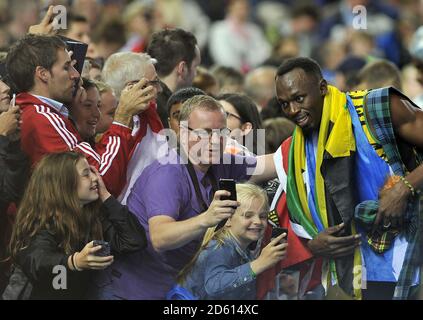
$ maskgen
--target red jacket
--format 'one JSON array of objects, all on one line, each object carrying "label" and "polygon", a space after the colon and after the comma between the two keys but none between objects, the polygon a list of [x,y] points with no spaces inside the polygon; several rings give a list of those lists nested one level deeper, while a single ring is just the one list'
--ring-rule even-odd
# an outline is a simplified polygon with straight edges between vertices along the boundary
[{"label": "red jacket", "polygon": [[26,93],[22,93],[17,96],[16,104],[20,106],[22,111],[21,142],[22,150],[29,156],[32,168],[44,155],[51,153],[67,151],[76,151],[84,154],[88,160],[89,164],[95,166],[100,172],[109,191],[113,196],[117,197],[121,191],[126,182],[126,172],[130,153],[134,144],[131,134],[131,130],[127,127],[113,123],[94,148],[88,143],[83,141],[76,129],[69,119],[60,113],[53,107],[43,102],[33,95]]}]

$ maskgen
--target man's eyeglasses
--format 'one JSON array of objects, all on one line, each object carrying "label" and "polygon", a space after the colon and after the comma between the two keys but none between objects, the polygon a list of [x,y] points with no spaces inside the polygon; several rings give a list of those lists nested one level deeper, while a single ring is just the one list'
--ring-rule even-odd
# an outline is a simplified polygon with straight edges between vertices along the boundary
[{"label": "man's eyeglasses", "polygon": [[232,131],[228,128],[214,129],[194,129],[187,126],[181,124],[181,127],[187,128],[190,131],[198,138],[205,139],[209,139],[211,138],[213,134],[217,134],[220,137],[229,137],[231,132]]}]

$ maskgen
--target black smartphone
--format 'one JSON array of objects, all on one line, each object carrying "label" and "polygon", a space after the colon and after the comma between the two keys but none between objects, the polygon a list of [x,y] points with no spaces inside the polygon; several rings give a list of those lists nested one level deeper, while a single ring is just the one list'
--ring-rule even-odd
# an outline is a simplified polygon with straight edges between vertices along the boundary
[{"label": "black smartphone", "polygon": [[99,251],[95,252],[94,255],[99,256],[105,257],[111,255],[110,245],[109,242],[108,242],[101,240],[94,240],[93,242],[93,246],[95,247],[101,245],[102,247]]},{"label": "black smartphone", "polygon": [[286,233],[286,237],[283,239],[287,239],[288,235],[288,229],[279,227],[273,227],[272,230],[271,238],[275,238],[279,236],[284,233]]},{"label": "black smartphone", "polygon": [[81,75],[83,73],[82,72],[86,55],[88,48],[88,44],[68,38],[64,36],[59,36],[66,44],[68,52],[69,51],[73,51],[72,60],[76,60],[76,63],[74,67]]},{"label": "black smartphone", "polygon": [[[71,39],[61,35],[58,36],[66,43],[67,50],[73,52],[71,59],[76,61],[74,67],[82,77],[82,73],[85,59],[88,48],[88,44]],[[73,97],[75,97],[78,90],[78,87],[79,79],[75,79],[75,88],[73,92]]]},{"label": "black smartphone", "polygon": [[[219,182],[219,190],[225,190],[231,192],[230,196],[223,196],[219,199],[224,200],[230,200],[237,201],[236,187],[236,183],[235,180],[231,179],[220,179]],[[225,220],[220,221],[216,228],[215,229],[216,231],[224,226],[227,220],[228,219],[223,219]]]},{"label": "black smartphone", "polygon": [[236,184],[235,180],[231,179],[220,179],[219,182],[219,190],[225,190],[230,192],[232,194],[229,196],[223,196],[222,195],[221,200],[230,200],[237,201],[236,188]]}]

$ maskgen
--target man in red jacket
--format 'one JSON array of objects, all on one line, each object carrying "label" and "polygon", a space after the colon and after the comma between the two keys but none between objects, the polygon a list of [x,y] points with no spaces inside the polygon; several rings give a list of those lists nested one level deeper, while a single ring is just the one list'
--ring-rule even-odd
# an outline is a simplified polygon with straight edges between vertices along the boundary
[{"label": "man in red jacket", "polygon": [[107,187],[114,196],[118,196],[126,181],[126,172],[130,154],[135,143],[131,133],[133,115],[138,114],[149,108],[151,101],[156,97],[156,89],[150,85],[146,86],[148,79],[142,79],[136,85],[125,87],[122,93],[113,124],[94,147],[83,141],[68,116],[67,106],[71,105],[73,99],[81,99],[81,87],[75,97],[73,93],[78,86],[80,75],[74,67],[74,63],[66,49],[65,43],[59,38],[55,36],[29,35],[13,45],[8,54],[6,65],[10,76],[20,93],[17,97],[16,104],[21,106],[22,112],[21,143],[22,149],[29,157],[33,167],[45,154],[70,150],[84,153],[91,165],[95,166],[103,177]]}]

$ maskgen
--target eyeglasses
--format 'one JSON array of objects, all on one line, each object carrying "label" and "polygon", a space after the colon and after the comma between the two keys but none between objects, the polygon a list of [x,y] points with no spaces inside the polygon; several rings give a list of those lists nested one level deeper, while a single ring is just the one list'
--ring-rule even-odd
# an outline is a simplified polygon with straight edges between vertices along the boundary
[{"label": "eyeglasses", "polygon": [[194,129],[187,126],[181,124],[181,127],[187,128],[190,131],[198,138],[204,139],[208,139],[211,138],[214,133],[218,135],[220,137],[226,137],[230,136],[231,131],[229,128],[213,129]]},{"label": "eyeglasses", "polygon": [[[159,79],[155,79],[147,82],[143,88],[144,88],[151,85],[152,86],[157,87],[161,87],[161,81]],[[134,85],[140,81],[141,80],[133,80],[125,83],[125,87],[130,85]]]},{"label": "eyeglasses", "polygon": [[229,112],[226,112],[227,117],[231,116],[237,119],[242,122],[242,118],[239,116]]}]

